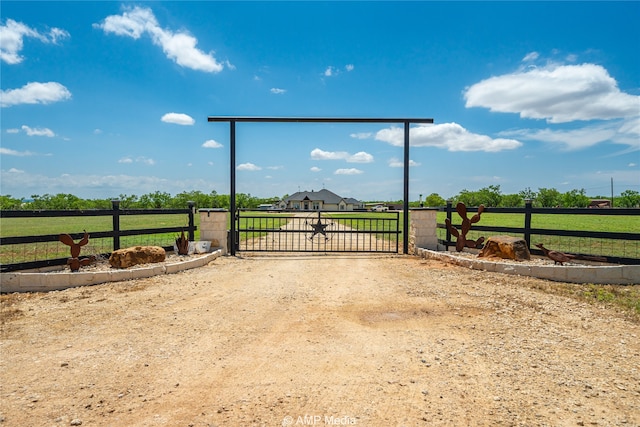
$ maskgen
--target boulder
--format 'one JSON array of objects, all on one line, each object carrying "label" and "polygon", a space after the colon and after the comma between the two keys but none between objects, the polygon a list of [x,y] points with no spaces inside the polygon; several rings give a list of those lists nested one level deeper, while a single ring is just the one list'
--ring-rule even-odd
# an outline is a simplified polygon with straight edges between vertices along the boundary
[{"label": "boulder", "polygon": [[530,259],[530,254],[527,243],[524,239],[510,236],[491,236],[486,242],[484,247],[478,255],[480,257],[510,259],[521,261]]},{"label": "boulder", "polygon": [[156,246],[138,246],[116,250],[110,255],[109,260],[110,265],[115,268],[126,268],[140,264],[163,262],[166,257],[166,252],[162,247]]}]

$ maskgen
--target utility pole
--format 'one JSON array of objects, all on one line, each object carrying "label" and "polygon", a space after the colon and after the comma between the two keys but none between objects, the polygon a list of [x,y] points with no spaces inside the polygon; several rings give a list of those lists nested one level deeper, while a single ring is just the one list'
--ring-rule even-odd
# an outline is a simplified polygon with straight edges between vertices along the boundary
[{"label": "utility pole", "polygon": [[611,177],[611,206],[613,209],[614,205],[614,196],[613,181],[613,177]]}]

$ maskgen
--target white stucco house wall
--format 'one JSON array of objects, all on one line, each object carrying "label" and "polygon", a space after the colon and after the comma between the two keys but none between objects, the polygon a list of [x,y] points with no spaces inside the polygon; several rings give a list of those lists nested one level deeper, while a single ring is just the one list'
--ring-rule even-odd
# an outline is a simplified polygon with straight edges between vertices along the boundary
[{"label": "white stucco house wall", "polygon": [[304,191],[295,193],[279,202],[278,207],[283,210],[289,210],[312,211],[318,210],[339,211],[350,211],[364,209],[364,203],[352,198],[345,198],[325,189],[318,191]]}]

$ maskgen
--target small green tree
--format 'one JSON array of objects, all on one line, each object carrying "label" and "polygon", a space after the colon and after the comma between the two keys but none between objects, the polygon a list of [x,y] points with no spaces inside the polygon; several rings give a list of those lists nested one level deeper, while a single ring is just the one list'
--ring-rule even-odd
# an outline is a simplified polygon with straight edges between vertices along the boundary
[{"label": "small green tree", "polygon": [[562,196],[560,192],[554,188],[539,188],[538,193],[536,199],[536,205],[543,207],[555,207],[560,205]]},{"label": "small green tree", "polygon": [[619,207],[624,207],[629,208],[638,207],[640,204],[640,192],[633,190],[626,190],[621,193],[620,197],[616,199],[617,203]]},{"label": "small green tree", "polygon": [[575,189],[567,192],[562,195],[562,206],[567,207],[576,207],[583,208],[588,206],[590,202],[589,196],[587,197],[584,189],[579,190]]},{"label": "small green tree", "polygon": [[0,209],[5,210],[16,210],[21,208],[22,206],[22,199],[18,199],[14,198],[10,195],[3,195],[1,196],[0,197]]},{"label": "small green tree", "polygon": [[424,203],[425,206],[430,207],[435,207],[444,206],[446,203],[445,199],[440,196],[440,195],[436,193],[432,193],[426,197]]},{"label": "small green tree", "polygon": [[507,195],[503,195],[500,202],[500,207],[523,207],[524,205],[524,200],[520,194],[511,194]]}]

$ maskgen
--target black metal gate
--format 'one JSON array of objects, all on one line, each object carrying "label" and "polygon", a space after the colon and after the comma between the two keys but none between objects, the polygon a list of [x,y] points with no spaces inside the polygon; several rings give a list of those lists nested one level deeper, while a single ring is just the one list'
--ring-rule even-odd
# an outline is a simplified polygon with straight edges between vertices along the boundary
[{"label": "black metal gate", "polygon": [[241,209],[235,214],[236,228],[234,243],[237,251],[260,252],[369,252],[398,253],[400,229],[399,224],[399,212],[365,212],[321,211],[271,212]]}]

